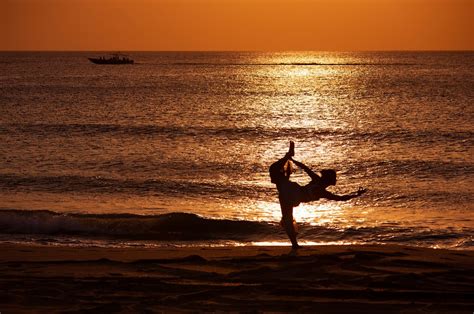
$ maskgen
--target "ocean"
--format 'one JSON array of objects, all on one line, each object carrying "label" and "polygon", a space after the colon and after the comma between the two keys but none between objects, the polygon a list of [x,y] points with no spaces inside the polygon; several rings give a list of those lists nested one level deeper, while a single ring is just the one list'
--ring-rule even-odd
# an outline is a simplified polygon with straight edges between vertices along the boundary
[{"label": "ocean", "polygon": [[[330,191],[341,194],[353,192],[360,186],[369,189],[365,195],[347,202],[322,200],[300,205],[293,211],[299,230],[299,240],[302,245],[345,244],[393,244],[474,250],[474,52],[131,52],[135,65],[94,65],[86,59],[102,55],[96,52],[0,52],[0,242],[46,245],[126,247],[136,246],[253,245],[291,245],[279,224],[281,217],[276,188],[269,180],[268,166],[287,152],[290,139],[296,143],[295,159],[303,162],[316,171],[327,168],[337,169],[338,183]],[[299,170],[291,177],[302,185],[310,181],[304,172]]]}]

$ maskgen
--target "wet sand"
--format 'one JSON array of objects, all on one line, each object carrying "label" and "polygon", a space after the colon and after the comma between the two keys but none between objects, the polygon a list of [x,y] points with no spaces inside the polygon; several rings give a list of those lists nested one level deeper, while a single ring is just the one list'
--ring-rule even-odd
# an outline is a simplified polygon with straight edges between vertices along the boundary
[{"label": "wet sand", "polygon": [[0,260],[0,313],[32,312],[47,313],[55,312],[82,313],[208,311],[358,313],[472,313],[474,309],[474,251],[456,251],[395,246],[323,246],[305,247],[295,252],[288,247],[256,247],[138,248],[129,249],[107,248],[77,248],[30,246],[2,244]]}]

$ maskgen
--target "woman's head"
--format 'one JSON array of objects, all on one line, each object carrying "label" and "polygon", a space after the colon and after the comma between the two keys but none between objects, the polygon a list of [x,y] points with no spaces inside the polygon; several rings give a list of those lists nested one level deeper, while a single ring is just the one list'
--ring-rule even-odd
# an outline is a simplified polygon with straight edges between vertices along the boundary
[{"label": "woman's head", "polygon": [[322,184],[328,186],[332,185],[336,185],[337,178],[336,177],[336,171],[332,169],[325,169],[321,171],[321,180]]}]

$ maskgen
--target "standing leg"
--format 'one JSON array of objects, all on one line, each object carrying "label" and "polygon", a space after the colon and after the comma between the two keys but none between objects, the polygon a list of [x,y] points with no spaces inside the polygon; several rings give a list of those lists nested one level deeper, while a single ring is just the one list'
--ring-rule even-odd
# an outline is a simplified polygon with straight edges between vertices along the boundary
[{"label": "standing leg", "polygon": [[293,217],[293,207],[291,206],[286,206],[282,204],[281,205],[282,215],[282,219],[281,223],[291,242],[293,248],[298,248],[300,247],[298,243],[297,242],[297,233],[295,229],[295,223]]}]

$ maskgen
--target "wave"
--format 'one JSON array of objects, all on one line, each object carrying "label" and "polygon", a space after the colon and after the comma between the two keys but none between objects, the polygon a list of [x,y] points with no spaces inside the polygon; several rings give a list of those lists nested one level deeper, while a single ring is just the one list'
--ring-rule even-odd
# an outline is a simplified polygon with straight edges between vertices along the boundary
[{"label": "wave", "polygon": [[248,237],[255,234],[262,235],[275,233],[277,229],[276,225],[270,223],[220,219],[213,219],[205,218],[195,214],[182,212],[157,215],[111,214],[80,214],[74,213],[70,214],[58,213],[46,210],[0,210],[0,233],[15,234],[68,235],[125,238],[139,240],[172,240],[176,241],[195,240],[211,240],[215,239],[244,240]]},{"label": "wave", "polygon": [[468,176],[474,175],[474,164],[470,162],[431,160],[424,160],[408,159],[406,160],[366,160],[356,163],[352,163],[344,165],[345,172],[349,174],[357,174],[366,172],[371,175],[384,176],[394,176],[399,178],[408,176],[420,179],[429,179],[435,177],[440,177],[444,179],[460,178],[464,178]]},{"label": "wave", "polygon": [[434,130],[430,131],[424,130],[414,131],[398,130],[375,131],[353,130],[340,130],[305,128],[283,128],[261,127],[236,127],[232,128],[222,127],[178,126],[138,125],[106,124],[49,124],[45,123],[23,124],[10,124],[0,124],[0,133],[5,135],[22,133],[40,136],[46,135],[51,136],[57,135],[62,137],[67,136],[119,135],[126,136],[164,136],[172,138],[195,136],[207,136],[224,137],[229,140],[246,138],[275,139],[287,134],[292,134],[296,137],[306,137],[326,139],[330,137],[346,141],[370,141],[376,143],[382,141],[390,143],[392,142],[427,143],[439,142],[443,143],[450,142],[459,142],[464,145],[474,146],[474,131],[446,131]]},{"label": "wave", "polygon": [[24,176],[13,174],[0,174],[0,188],[4,191],[43,191],[51,193],[58,193],[79,192],[107,194],[126,193],[130,193],[136,195],[164,195],[169,196],[176,195],[182,197],[183,195],[190,196],[194,196],[213,195],[232,198],[231,197],[260,194],[274,194],[274,189],[271,187],[251,186],[218,182],[213,183],[188,181],[184,180],[172,180],[148,179],[144,180],[136,179],[127,179],[109,178],[98,176],[85,176],[71,175],[49,176]]},{"label": "wave", "polygon": [[[96,195],[112,195],[121,194],[137,196],[173,197],[202,198],[210,197],[229,200],[234,200],[242,197],[256,199],[263,199],[276,201],[276,189],[271,184],[265,185],[247,184],[237,181],[233,183],[226,181],[201,181],[166,179],[150,179],[112,178],[96,176],[61,175],[57,176],[4,174],[0,173],[0,190],[15,192],[81,193]],[[464,178],[474,173],[474,167],[459,166],[430,163],[423,163],[424,167],[414,164],[381,161],[374,164],[370,161],[352,165],[344,166],[342,170],[348,177],[358,181],[374,176],[389,178],[396,180],[405,180],[407,176],[417,177],[428,182],[433,176],[439,176],[447,179],[458,178]],[[407,202],[429,202],[433,204],[457,204],[462,207],[467,206],[474,201],[473,195],[467,187],[459,186],[458,190],[449,190],[436,188],[426,189],[422,186],[415,189],[408,189],[396,190],[392,186],[380,185],[370,187],[371,193],[359,201],[374,207],[383,206],[406,206]],[[261,165],[255,165],[253,170],[267,174],[267,168]],[[429,169],[429,173],[424,173],[423,168]],[[188,169],[193,169],[193,164],[189,164]],[[348,186],[343,190],[351,190]],[[203,166],[197,164],[195,168]]]},{"label": "wave", "polygon": [[[95,214],[61,213],[45,210],[26,210],[0,209],[0,234],[21,235],[64,236],[77,236],[89,238],[139,240],[172,241],[241,241],[245,242],[272,241],[287,241],[286,237],[280,226],[274,222],[266,222],[207,218],[195,214],[179,212],[155,215],[113,214]],[[317,226],[301,223],[299,237],[302,242],[306,241],[356,243],[386,243],[421,246],[428,246],[470,248],[474,247],[474,228],[453,228],[437,229],[395,226],[351,227],[344,228],[324,226]]]}]

